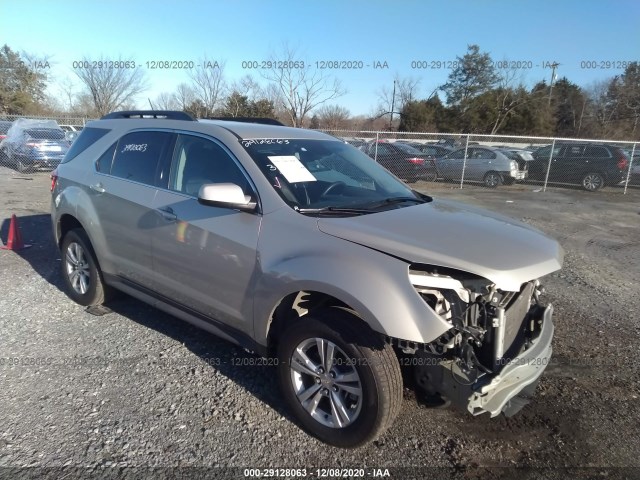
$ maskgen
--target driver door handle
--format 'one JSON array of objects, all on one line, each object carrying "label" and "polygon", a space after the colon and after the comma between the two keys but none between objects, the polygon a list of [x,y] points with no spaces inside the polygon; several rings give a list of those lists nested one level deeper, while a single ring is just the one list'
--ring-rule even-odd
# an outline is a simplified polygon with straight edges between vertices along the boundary
[{"label": "driver door handle", "polygon": [[162,207],[155,210],[166,220],[169,221],[174,221],[177,219],[177,215],[176,215],[171,207]]}]

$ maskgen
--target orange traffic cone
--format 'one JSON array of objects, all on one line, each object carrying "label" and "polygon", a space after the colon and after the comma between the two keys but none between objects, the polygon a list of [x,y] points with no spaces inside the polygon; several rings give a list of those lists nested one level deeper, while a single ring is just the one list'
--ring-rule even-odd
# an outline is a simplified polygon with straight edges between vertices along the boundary
[{"label": "orange traffic cone", "polygon": [[6,250],[22,250],[20,249],[31,247],[31,245],[25,245],[23,242],[16,215],[14,213],[11,218],[8,238],[7,245],[0,248]]}]

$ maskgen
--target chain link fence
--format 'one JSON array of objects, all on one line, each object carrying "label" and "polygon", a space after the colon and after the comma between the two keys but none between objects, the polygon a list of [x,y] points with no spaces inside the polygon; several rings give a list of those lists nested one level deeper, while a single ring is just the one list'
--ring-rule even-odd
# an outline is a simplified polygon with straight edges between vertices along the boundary
[{"label": "chain link fence", "polygon": [[640,187],[640,146],[638,142],[611,141],[588,139],[565,139],[559,138],[462,134],[421,133],[365,131],[323,130],[355,146],[405,181],[411,183],[419,181],[436,182],[446,182],[458,185],[461,189],[466,184],[480,185],[489,188],[518,184],[538,185],[544,192],[550,186],[574,188],[578,187],[594,192],[606,187],[610,190],[625,193],[629,187]]},{"label": "chain link fence", "polygon": [[[491,189],[517,184],[536,184],[544,191],[549,186],[578,187],[591,191],[606,189],[626,193],[628,188],[640,188],[640,143],[634,142],[537,137],[369,131],[324,131],[354,145],[407,183],[424,182],[447,182],[463,188],[465,184],[481,185]],[[0,116],[0,174],[30,174],[40,171],[51,171],[58,165],[89,119],[85,117],[32,117]]]},{"label": "chain link fence", "polygon": [[58,165],[86,123],[90,118],[65,116],[59,117],[29,117],[5,115],[0,117],[0,174],[30,174],[41,171],[51,171]]}]

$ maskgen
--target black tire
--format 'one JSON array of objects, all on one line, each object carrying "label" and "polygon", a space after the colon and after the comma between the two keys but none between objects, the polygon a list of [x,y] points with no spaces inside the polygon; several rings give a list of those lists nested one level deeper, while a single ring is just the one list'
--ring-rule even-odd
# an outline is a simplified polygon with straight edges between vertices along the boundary
[{"label": "black tire", "polygon": [[31,169],[32,168],[25,164],[19,159],[17,159],[16,162],[16,168],[18,172],[23,173],[28,173]]},{"label": "black tire", "polygon": [[437,173],[433,173],[427,175],[424,180],[427,182],[434,182],[436,181],[438,177]]},{"label": "black tire", "polygon": [[483,180],[486,187],[491,188],[495,188],[503,183],[503,179],[499,172],[491,171],[486,173]]},{"label": "black tire", "polygon": [[[286,403],[303,429],[325,443],[342,448],[353,448],[374,440],[390,426],[401,408],[402,396],[402,376],[397,358],[391,346],[387,344],[354,314],[342,308],[329,308],[306,314],[283,332],[278,344],[278,375],[281,389]],[[302,368],[305,373],[299,373],[300,367],[292,368],[294,353],[299,349],[305,351],[303,345],[310,345],[307,358],[316,360],[312,365],[322,366],[322,362],[314,355],[314,351],[320,353],[317,338],[328,346],[333,343],[334,361],[329,372],[315,370],[314,375],[308,374],[309,369]],[[313,390],[306,408],[297,396]],[[331,405],[343,405],[343,416],[333,413]],[[338,384],[360,392],[360,396],[342,389]],[[357,381],[338,380],[354,377],[354,372]],[[301,380],[296,387],[296,377]],[[352,362],[344,362],[346,357]],[[341,421],[335,422],[335,416]],[[313,409],[313,415],[308,409]]]},{"label": "black tire", "polygon": [[85,306],[101,305],[109,298],[111,291],[109,287],[105,285],[99,265],[96,259],[94,251],[84,229],[73,229],[66,233],[61,246],[62,266],[62,275],[67,295],[78,304]]},{"label": "black tire", "polygon": [[604,176],[600,173],[596,172],[589,172],[583,176],[581,184],[584,189],[591,192],[594,192],[602,188],[605,184],[605,180]]}]

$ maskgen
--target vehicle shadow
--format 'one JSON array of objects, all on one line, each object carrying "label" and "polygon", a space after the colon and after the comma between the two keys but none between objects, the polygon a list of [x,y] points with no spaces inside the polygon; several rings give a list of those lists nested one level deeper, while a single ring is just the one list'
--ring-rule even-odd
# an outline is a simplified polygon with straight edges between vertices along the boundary
[{"label": "vehicle shadow", "polygon": [[[170,338],[183,345],[195,356],[191,362],[181,358],[184,368],[193,368],[200,364],[204,373],[216,370],[268,405],[281,415],[295,423],[293,417],[284,409],[276,382],[276,369],[272,360],[260,358],[228,342],[123,293],[118,293],[106,306],[113,312]],[[57,289],[64,292],[64,286],[60,270],[61,264],[59,251],[55,244],[51,229],[50,216],[45,214],[18,217],[18,223],[24,243],[32,246],[13,252],[26,261],[36,273]],[[5,245],[7,244],[11,218],[5,218],[0,226],[0,237]],[[173,359],[160,359],[171,363]]]},{"label": "vehicle shadow", "polygon": [[[21,235],[23,243],[29,247],[14,251],[14,253],[29,263],[35,272],[59,290],[63,291],[63,283],[59,273],[60,263],[60,254],[55,244],[51,227],[51,217],[47,214],[37,214],[17,217],[17,222]],[[0,238],[5,247],[9,240],[10,218],[4,218],[0,227]]]},{"label": "vehicle shadow", "polygon": [[[194,368],[200,363],[203,373],[217,371],[241,387],[290,421],[296,423],[294,419],[283,406],[276,379],[277,375],[274,359],[263,359],[229,342],[189,324],[156,308],[123,293],[119,294],[107,304],[111,311],[143,326],[173,339],[184,346],[197,357],[182,368]],[[171,363],[171,359],[161,359]],[[182,357],[180,363],[185,363]]]}]

